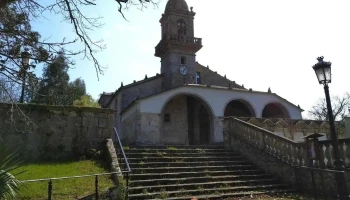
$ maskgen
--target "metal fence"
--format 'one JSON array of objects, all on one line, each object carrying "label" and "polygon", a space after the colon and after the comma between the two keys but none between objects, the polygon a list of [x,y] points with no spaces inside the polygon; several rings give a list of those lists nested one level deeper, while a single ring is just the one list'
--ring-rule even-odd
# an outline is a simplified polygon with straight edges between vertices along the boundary
[{"label": "metal fence", "polygon": [[99,177],[103,176],[112,175],[124,175],[126,183],[126,199],[128,199],[129,178],[129,174],[131,171],[128,161],[126,156],[119,136],[117,132],[116,128],[114,128],[114,133],[116,141],[115,147],[117,147],[118,154],[122,156],[119,156],[119,165],[120,169],[125,169],[118,172],[103,173],[86,175],[65,177],[51,178],[40,179],[28,180],[20,181],[23,183],[45,182],[47,182],[47,194],[48,200],[51,200],[53,196],[53,191],[54,181],[61,180],[74,179],[78,179],[90,177],[94,177],[94,198],[95,200],[99,200],[100,199],[99,186]]},{"label": "metal fence", "polygon": [[53,196],[53,191],[54,181],[60,180],[77,179],[90,177],[94,177],[94,190],[95,190],[93,195],[95,200],[99,200],[100,199],[99,182],[99,177],[104,176],[124,173],[123,171],[121,172],[117,172],[105,173],[95,174],[76,176],[63,177],[53,178],[38,179],[30,180],[25,180],[20,182],[23,183],[28,183],[43,182],[47,182],[48,187],[47,188],[47,194],[48,200],[51,200]]}]

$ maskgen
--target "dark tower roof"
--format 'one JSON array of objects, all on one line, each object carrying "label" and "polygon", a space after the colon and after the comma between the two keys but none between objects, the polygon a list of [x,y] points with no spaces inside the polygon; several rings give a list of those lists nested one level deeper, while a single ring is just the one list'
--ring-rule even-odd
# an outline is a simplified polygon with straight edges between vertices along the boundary
[{"label": "dark tower roof", "polygon": [[185,0],[169,0],[167,3],[165,10],[165,12],[168,12],[170,10],[174,10],[189,11],[188,5],[187,4]]}]

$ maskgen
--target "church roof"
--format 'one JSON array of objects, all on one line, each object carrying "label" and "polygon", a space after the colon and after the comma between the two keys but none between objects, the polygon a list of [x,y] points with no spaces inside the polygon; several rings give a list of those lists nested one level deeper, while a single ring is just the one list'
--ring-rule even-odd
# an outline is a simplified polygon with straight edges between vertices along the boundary
[{"label": "church roof", "polygon": [[166,5],[165,12],[167,12],[172,9],[174,10],[189,11],[189,8],[185,0],[169,0]]},{"label": "church roof", "polygon": [[236,88],[244,89],[248,90],[243,86],[245,85],[240,85],[236,83],[237,82],[231,80],[226,77],[226,76],[227,75],[223,76],[215,71],[211,70],[208,66],[206,68],[205,66],[201,64],[198,61],[196,62],[197,66],[201,67],[202,69],[210,71],[212,73],[214,73],[222,78],[229,80],[231,83],[232,84],[231,87]]}]

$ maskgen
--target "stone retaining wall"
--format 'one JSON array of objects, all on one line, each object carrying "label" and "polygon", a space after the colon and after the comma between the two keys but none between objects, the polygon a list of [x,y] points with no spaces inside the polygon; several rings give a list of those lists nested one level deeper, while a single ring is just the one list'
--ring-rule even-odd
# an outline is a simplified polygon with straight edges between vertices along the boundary
[{"label": "stone retaining wall", "polygon": [[115,110],[108,109],[65,106],[50,106],[31,104],[0,104],[0,139],[7,141],[10,145],[20,147],[24,153],[28,154],[29,158],[35,159],[40,158],[47,158],[56,159],[63,157],[70,156],[74,154],[83,154],[86,149],[97,149],[101,143],[112,136],[113,132]]}]

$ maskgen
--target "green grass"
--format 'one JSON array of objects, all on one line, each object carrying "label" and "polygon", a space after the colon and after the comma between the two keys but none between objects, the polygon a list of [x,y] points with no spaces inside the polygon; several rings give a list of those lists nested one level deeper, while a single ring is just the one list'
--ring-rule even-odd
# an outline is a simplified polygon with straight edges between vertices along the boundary
[{"label": "green grass", "polygon": [[[11,172],[18,180],[26,180],[50,178],[73,176],[77,176],[89,174],[94,174],[108,172],[104,162],[100,161],[85,160],[83,161],[47,162],[41,162],[29,163]],[[52,199],[62,200],[67,199],[76,199],[76,197],[83,197],[94,193],[95,189],[94,182],[95,184],[94,177],[88,177],[84,178],[59,180],[53,180],[53,188]],[[47,199],[48,189],[48,180],[43,182],[27,183],[21,186],[20,199],[33,199],[38,200],[43,199]],[[106,191],[109,187],[113,186],[113,182],[110,178],[110,176],[101,176],[99,179],[99,192],[102,193]]]}]

